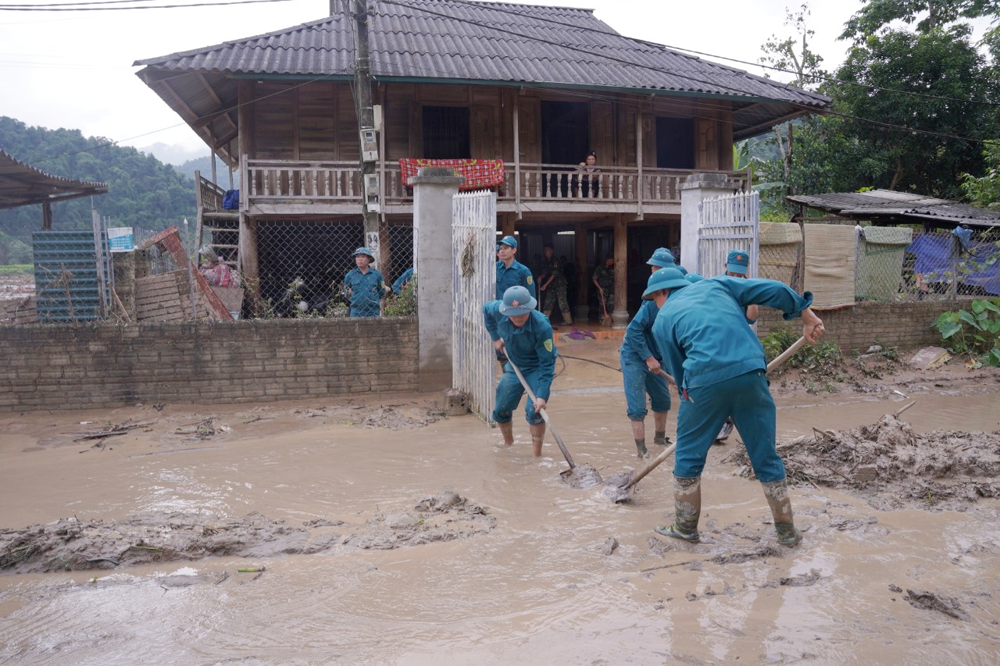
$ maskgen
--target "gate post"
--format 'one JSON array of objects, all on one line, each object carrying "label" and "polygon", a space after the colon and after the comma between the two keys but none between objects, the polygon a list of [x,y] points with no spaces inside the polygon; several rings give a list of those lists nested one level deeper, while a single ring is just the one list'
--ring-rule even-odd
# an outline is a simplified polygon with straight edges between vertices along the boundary
[{"label": "gate post", "polygon": [[418,387],[419,391],[432,391],[450,388],[452,384],[452,325],[453,315],[452,232],[453,198],[463,180],[451,168],[423,167],[406,183],[414,189],[413,235],[414,249],[414,272],[416,276],[419,342]]},{"label": "gate post", "polygon": [[[734,185],[724,173],[696,173],[687,176],[681,186],[681,241],[679,262],[690,272],[700,273],[699,236],[701,204],[705,199],[733,193]],[[705,275],[706,278],[714,276]]]}]

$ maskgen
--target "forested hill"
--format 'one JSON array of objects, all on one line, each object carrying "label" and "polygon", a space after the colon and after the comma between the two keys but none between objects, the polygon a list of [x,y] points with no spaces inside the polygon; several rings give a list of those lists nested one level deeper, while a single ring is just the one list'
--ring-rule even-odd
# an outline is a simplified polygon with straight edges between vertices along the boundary
[{"label": "forested hill", "polygon": [[[94,197],[94,204],[100,215],[112,218],[114,226],[130,226],[159,231],[173,224],[179,224],[186,217],[193,222],[195,211],[193,180],[152,156],[141,153],[134,148],[109,145],[109,140],[98,137],[85,137],[77,130],[31,127],[16,119],[0,116],[0,147],[12,157],[49,174],[77,180],[105,182],[109,187],[109,193]],[[0,263],[30,263],[30,234],[41,227],[41,205],[0,210]],[[59,230],[91,228],[91,198],[83,198],[53,205],[53,228]],[[28,244],[28,259],[23,258],[23,248],[17,248],[7,236]]]}]

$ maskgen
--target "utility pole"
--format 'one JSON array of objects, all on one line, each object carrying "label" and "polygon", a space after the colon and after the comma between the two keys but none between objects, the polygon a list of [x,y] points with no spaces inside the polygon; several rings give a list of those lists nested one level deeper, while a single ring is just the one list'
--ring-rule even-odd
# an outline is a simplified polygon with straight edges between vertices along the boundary
[{"label": "utility pole", "polygon": [[369,56],[368,7],[367,0],[347,0],[348,9],[353,4],[355,23],[355,37],[356,55],[354,89],[359,131],[361,162],[362,213],[364,220],[365,244],[380,262],[382,258],[379,229],[379,215],[381,202],[378,198],[379,191],[376,170],[378,144],[376,139],[372,93],[372,81]]}]

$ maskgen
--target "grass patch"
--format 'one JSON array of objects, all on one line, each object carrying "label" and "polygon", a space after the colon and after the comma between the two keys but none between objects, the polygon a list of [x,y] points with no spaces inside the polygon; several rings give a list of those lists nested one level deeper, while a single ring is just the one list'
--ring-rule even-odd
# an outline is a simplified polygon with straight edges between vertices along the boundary
[{"label": "grass patch", "polygon": [[0,265],[0,275],[32,275],[34,271],[34,267],[33,264],[13,264],[11,265]]}]

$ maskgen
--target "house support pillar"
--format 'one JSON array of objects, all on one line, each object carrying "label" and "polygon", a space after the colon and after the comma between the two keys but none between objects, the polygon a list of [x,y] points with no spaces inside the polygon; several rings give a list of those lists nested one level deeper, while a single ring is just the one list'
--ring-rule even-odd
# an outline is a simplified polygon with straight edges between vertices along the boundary
[{"label": "house support pillar", "polygon": [[245,297],[250,312],[253,317],[261,317],[265,315],[261,296],[258,257],[258,236],[257,221],[241,212],[239,226],[238,255],[245,293]]},{"label": "house support pillar", "polygon": [[[725,174],[713,173],[696,173],[686,177],[681,186],[681,237],[679,262],[690,272],[701,273],[700,267],[699,246],[700,214],[703,201],[708,198],[731,194],[734,188]],[[705,274],[705,278],[714,276]]]},{"label": "house support pillar", "polygon": [[572,304],[574,309],[573,316],[575,321],[587,322],[589,315],[588,297],[591,275],[588,271],[587,244],[587,231],[581,223],[576,223],[574,228],[575,250],[575,261],[577,269],[577,283],[575,292],[576,298],[576,303]]},{"label": "house support pillar", "polygon": [[624,215],[620,214],[616,216],[614,227],[614,248],[615,270],[614,297],[614,310],[612,314],[612,328],[619,330],[627,328],[629,317],[627,303],[628,271],[628,243],[627,224]]},{"label": "house support pillar", "polygon": [[421,167],[416,176],[409,179],[407,184],[413,188],[414,196],[413,230],[415,241],[414,271],[416,275],[419,342],[418,369],[418,387],[420,391],[448,390],[452,385],[453,338],[452,333],[453,309],[452,242],[453,198],[463,180],[451,168]]}]

